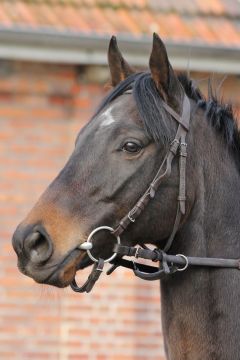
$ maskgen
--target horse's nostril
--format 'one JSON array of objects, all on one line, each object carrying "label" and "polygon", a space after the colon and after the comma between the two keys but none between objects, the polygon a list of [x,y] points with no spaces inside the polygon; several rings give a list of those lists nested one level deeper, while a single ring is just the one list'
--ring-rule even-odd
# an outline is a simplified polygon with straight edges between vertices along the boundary
[{"label": "horse's nostril", "polygon": [[52,245],[49,239],[43,234],[38,231],[36,231],[27,236],[27,237],[24,242],[24,248],[25,252],[29,257],[31,261],[37,263],[41,263],[47,261],[50,257],[52,253]]}]

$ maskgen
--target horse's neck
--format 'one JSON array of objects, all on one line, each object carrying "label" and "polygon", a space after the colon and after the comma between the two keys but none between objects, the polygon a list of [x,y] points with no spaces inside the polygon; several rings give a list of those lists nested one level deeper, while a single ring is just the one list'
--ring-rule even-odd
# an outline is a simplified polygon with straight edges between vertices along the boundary
[{"label": "horse's neck", "polygon": [[[212,269],[200,268],[198,269],[189,269],[185,272],[177,274],[161,283],[162,297],[162,315],[166,349],[169,360],[233,360],[240,358],[240,346],[239,337],[240,329],[239,312],[240,290],[240,271],[233,269]],[[240,176],[232,157],[218,138],[208,142],[202,154],[205,158],[197,168],[198,185],[196,191],[196,198],[190,216],[176,238],[171,252],[182,253],[186,255],[231,258],[240,258]]]}]

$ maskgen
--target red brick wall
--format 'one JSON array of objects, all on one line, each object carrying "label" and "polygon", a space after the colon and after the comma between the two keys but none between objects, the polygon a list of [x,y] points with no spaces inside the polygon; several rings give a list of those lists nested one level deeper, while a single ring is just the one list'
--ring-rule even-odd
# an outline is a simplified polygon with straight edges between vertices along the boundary
[{"label": "red brick wall", "polygon": [[[77,295],[70,290],[60,290],[35,284],[32,280],[20,274],[16,267],[16,257],[11,246],[11,236],[15,227],[35,202],[40,194],[63,166],[73,147],[75,137],[79,128],[85,123],[103,94],[102,86],[91,84],[84,84],[77,68],[70,66],[60,66],[5,62],[0,65],[0,169],[1,173],[0,180],[0,359],[20,359],[103,360],[163,359],[160,317],[159,294],[159,285],[146,283],[138,280],[128,273],[120,270],[108,278],[104,276],[91,294]],[[85,280],[88,270],[79,276],[79,282]]]},{"label": "red brick wall", "polygon": [[[78,129],[87,121],[103,94],[103,86],[86,82],[86,78],[77,67],[14,62],[1,62],[0,67],[0,200],[0,359],[105,360],[164,360],[161,330],[159,288],[158,283],[147,283],[137,279],[127,271],[119,270],[108,278],[104,275],[91,294],[77,294],[68,289],[60,290],[35,284],[32,280],[20,274],[16,267],[16,257],[11,246],[11,237],[15,227],[23,218],[50,181],[55,177],[71,152]],[[226,82],[226,90],[236,96],[237,80],[230,77]],[[87,275],[88,270],[79,274],[79,282],[83,281]]]}]

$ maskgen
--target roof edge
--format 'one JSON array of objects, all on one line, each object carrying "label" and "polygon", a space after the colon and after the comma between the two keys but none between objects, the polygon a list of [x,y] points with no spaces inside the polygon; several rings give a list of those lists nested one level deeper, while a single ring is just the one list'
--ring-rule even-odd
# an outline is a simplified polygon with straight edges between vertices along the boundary
[{"label": "roof edge", "polygon": [[[52,29],[45,28],[39,29],[31,29],[22,27],[10,28],[6,28],[0,27],[0,59],[24,60],[56,63],[75,64],[106,65],[107,61],[107,48],[111,35],[68,31],[56,31]],[[216,45],[209,45],[197,43],[177,42],[171,41],[166,39],[165,42],[171,62],[176,69],[183,70],[201,71],[225,73],[240,74],[240,47],[236,47]],[[146,35],[139,37],[126,34],[119,34],[118,37],[120,47],[128,59],[129,63],[136,66],[147,66],[152,44],[152,38]]]}]

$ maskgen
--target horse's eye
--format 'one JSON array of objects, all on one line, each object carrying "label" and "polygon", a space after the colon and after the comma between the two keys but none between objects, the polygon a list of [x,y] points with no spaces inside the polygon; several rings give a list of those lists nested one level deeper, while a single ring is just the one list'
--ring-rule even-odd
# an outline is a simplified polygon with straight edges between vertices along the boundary
[{"label": "horse's eye", "polygon": [[129,153],[136,153],[141,152],[139,151],[143,148],[140,145],[134,142],[130,141],[127,142],[123,145],[122,150]]}]

